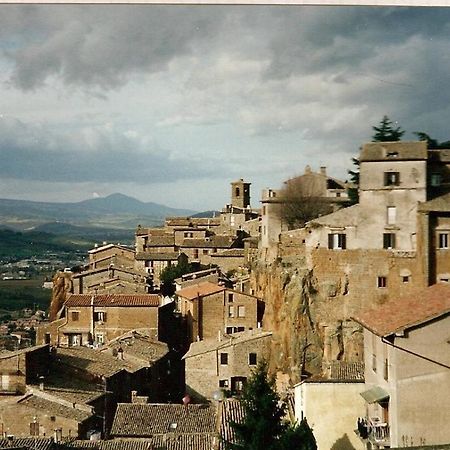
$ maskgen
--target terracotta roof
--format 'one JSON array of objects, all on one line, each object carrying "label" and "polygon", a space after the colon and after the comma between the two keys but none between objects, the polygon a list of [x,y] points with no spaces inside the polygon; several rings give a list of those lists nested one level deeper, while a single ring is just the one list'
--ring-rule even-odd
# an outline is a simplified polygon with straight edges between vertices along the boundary
[{"label": "terracotta roof", "polygon": [[221,286],[208,282],[203,282],[184,288],[178,291],[176,291],[176,295],[190,300],[194,300],[195,298],[202,297],[214,294],[225,290],[225,286]]},{"label": "terracotta roof", "polygon": [[183,357],[182,360],[191,357],[229,347],[253,340],[270,337],[273,333],[270,331],[263,331],[258,329],[256,330],[251,330],[230,334],[226,334],[222,335],[222,339],[219,341],[215,338],[203,340],[191,343],[189,350]]},{"label": "terracotta roof", "polygon": [[45,347],[49,348],[49,344],[43,344],[41,345],[37,345],[32,347],[28,347],[14,351],[4,350],[5,351],[0,351],[0,359],[6,359],[17,356],[21,354],[30,353],[36,350],[37,350],[41,349]]},{"label": "terracotta roof", "polygon": [[150,236],[150,238],[145,245],[147,247],[174,246],[175,244],[175,239],[173,234],[165,234],[167,235],[162,235]]},{"label": "terracotta roof", "polygon": [[424,141],[401,141],[397,142],[373,142],[364,144],[359,158],[360,162],[371,161],[388,161],[411,160],[427,160],[428,156],[427,143]]},{"label": "terracotta roof", "polygon": [[363,326],[379,336],[387,336],[395,333],[427,322],[450,312],[450,285],[444,283],[440,283],[418,291],[412,297],[408,296],[402,297],[386,303],[375,308],[361,312],[354,319]]},{"label": "terracotta roof", "polygon": [[11,439],[5,438],[0,438],[0,449],[23,448],[31,449],[36,450],[50,450],[53,446],[53,437],[39,437],[17,438],[15,437]]},{"label": "terracotta roof", "polygon": [[217,235],[206,238],[188,238],[183,240],[181,247],[186,248],[229,248],[233,245],[236,240],[236,236],[224,235]]},{"label": "terracotta roof", "polygon": [[153,363],[164,357],[169,351],[167,344],[152,338],[147,332],[140,330],[132,330],[112,340],[104,347],[99,351],[106,352],[110,352],[116,350],[120,347],[123,351],[123,357],[125,361],[128,357],[137,359],[147,363]]},{"label": "terracotta roof", "polygon": [[73,275],[72,278],[78,278],[93,274],[99,273],[102,272],[107,272],[112,269],[115,272],[121,272],[129,274],[137,275],[142,276],[142,273],[139,272],[130,268],[126,268],[118,266],[113,265],[111,268],[109,266],[105,266],[99,267],[92,269],[88,269],[79,273]]},{"label": "terracotta roof", "polygon": [[221,436],[226,442],[230,443],[234,443],[235,434],[230,422],[238,423],[242,423],[245,416],[243,405],[239,400],[233,399],[226,399],[221,403],[220,426],[220,432]]},{"label": "terracotta roof", "polygon": [[138,260],[146,260],[167,261],[175,261],[179,259],[180,253],[178,252],[139,252],[138,254],[137,252],[135,259]]},{"label": "terracotta roof", "polygon": [[364,382],[364,362],[353,362],[339,361],[331,361],[321,374],[313,376],[297,384],[313,382],[336,383],[345,383]]},{"label": "terracotta roof", "polygon": [[187,433],[214,433],[216,424],[215,415],[216,411],[213,405],[204,405],[190,404],[187,408],[183,405],[179,404],[149,404],[127,403],[118,403],[115,415],[111,430],[111,436],[132,437],[144,437],[171,432],[177,435]]},{"label": "terracotta roof", "polygon": [[148,438],[134,439],[127,438],[123,439],[117,438],[112,440],[88,441],[76,440],[63,445],[63,449],[72,449],[79,448],[95,450],[211,450],[214,446],[217,437],[212,433],[194,433],[178,434],[168,433],[166,434],[158,434]]},{"label": "terracotta roof", "polygon": [[152,307],[158,307],[160,303],[160,297],[156,294],[137,294],[133,295],[129,294],[99,294],[95,295],[91,294],[71,294],[66,298],[65,306],[74,307],[91,306],[91,300],[94,299],[94,305],[104,307],[141,307],[145,306]]},{"label": "terracotta roof", "polygon": [[39,397],[34,395],[31,395],[23,399],[18,402],[20,404],[37,410],[44,411],[50,416],[57,416],[62,417],[73,420],[79,423],[83,422],[93,416],[93,414],[86,411],[71,407]]},{"label": "terracotta roof", "polygon": [[110,353],[98,350],[79,346],[81,347],[69,347],[65,348],[61,347],[57,349],[57,360],[64,366],[75,368],[94,375],[98,377],[109,377],[123,370],[125,370],[132,373],[149,366],[148,362],[135,359],[127,359],[124,354],[124,359],[120,359]]},{"label": "terracotta roof", "polygon": [[108,244],[89,250],[88,253],[91,254],[92,254],[103,251],[113,248],[117,248],[121,250],[124,250],[129,252],[134,253],[134,250],[132,248],[126,247],[122,245],[116,244]]}]

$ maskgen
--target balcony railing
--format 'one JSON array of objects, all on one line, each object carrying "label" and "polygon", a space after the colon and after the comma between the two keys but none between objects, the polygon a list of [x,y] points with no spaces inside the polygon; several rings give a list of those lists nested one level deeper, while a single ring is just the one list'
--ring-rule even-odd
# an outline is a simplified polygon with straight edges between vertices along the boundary
[{"label": "balcony railing", "polygon": [[376,417],[374,417],[367,419],[358,419],[357,428],[357,433],[361,439],[365,441],[369,441],[376,444],[389,444],[390,438],[390,433],[389,424],[385,422],[382,422],[380,418]]}]

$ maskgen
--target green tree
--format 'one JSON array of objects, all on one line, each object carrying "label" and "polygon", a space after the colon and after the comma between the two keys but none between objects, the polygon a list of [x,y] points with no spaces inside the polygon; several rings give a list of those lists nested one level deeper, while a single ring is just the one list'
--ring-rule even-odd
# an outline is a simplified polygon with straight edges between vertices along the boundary
[{"label": "green tree", "polygon": [[311,428],[310,427],[305,417],[301,422],[294,425],[290,427],[284,432],[279,441],[278,450],[317,450],[317,444]]},{"label": "green tree", "polygon": [[402,137],[405,132],[400,127],[394,128],[393,124],[389,118],[385,115],[380,123],[379,127],[373,126],[372,129],[376,132],[371,139],[375,142],[400,141]]},{"label": "green tree", "polygon": [[162,270],[160,275],[161,287],[161,291],[163,295],[172,295],[175,291],[174,280],[180,277],[185,274],[189,273],[195,270],[187,261],[183,259],[177,265],[173,266],[168,266]]},{"label": "green tree", "polygon": [[243,404],[244,416],[244,420],[240,423],[232,422],[231,425],[234,431],[234,442],[225,442],[225,448],[229,450],[236,450],[240,449],[251,450],[274,450],[278,449],[279,439],[287,430],[287,425],[283,420],[285,413],[285,405],[280,402],[280,399],[274,388],[274,379],[268,376],[267,362],[262,362],[258,366],[244,388],[241,400]]},{"label": "green tree", "polygon": [[355,166],[354,170],[348,170],[348,174],[350,175],[350,181],[353,185],[348,190],[348,194],[350,199],[352,203],[356,204],[359,200],[359,192],[358,192],[360,176],[360,163],[358,158],[354,157],[353,156],[352,161]]},{"label": "green tree", "polygon": [[414,132],[413,134],[417,136],[420,141],[427,141],[427,148],[430,149],[446,149],[450,148],[450,141],[447,141],[439,143],[436,139],[431,138],[427,133],[421,132]]}]

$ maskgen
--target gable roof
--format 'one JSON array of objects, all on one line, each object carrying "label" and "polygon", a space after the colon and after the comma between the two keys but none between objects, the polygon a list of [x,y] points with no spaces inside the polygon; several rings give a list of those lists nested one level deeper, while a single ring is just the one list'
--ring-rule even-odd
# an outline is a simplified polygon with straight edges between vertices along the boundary
[{"label": "gable roof", "polygon": [[105,307],[158,307],[160,303],[160,296],[156,294],[136,294],[132,295],[128,294],[70,294],[65,301],[65,306],[72,307],[83,307],[90,306],[93,298],[94,306]]},{"label": "gable roof", "polygon": [[[216,430],[215,406],[208,404],[191,404],[187,407],[181,404],[149,404],[127,403],[118,403],[115,415],[111,430],[111,435],[115,436],[130,437],[149,437],[156,434],[165,434],[170,432],[175,434],[196,433],[214,433]],[[172,423],[177,425],[173,428],[169,427]]]},{"label": "gable roof", "polygon": [[31,449],[36,450],[50,450],[53,446],[54,441],[52,437],[43,437],[36,436],[32,437],[23,438],[15,437],[11,439],[7,438],[0,438],[0,449],[23,448]]},{"label": "gable roof", "polygon": [[96,247],[90,250],[88,250],[88,254],[94,254],[103,251],[113,248],[115,248],[133,253],[134,253],[134,249],[118,244],[106,244],[99,247]]},{"label": "gable roof", "polygon": [[430,321],[446,314],[450,313],[450,285],[444,283],[440,283],[418,291],[412,296],[401,297],[374,308],[359,313],[354,319],[364,327],[381,337],[390,335]]},{"label": "gable roof", "polygon": [[[231,422],[237,423],[241,423],[244,421],[245,415],[244,407],[242,402],[236,399],[230,399],[224,399],[221,404],[220,419],[220,433],[223,440],[229,443],[235,443],[235,433],[233,427],[231,426]],[[225,448],[225,446],[221,446],[221,448]]]},{"label": "gable roof", "polygon": [[224,291],[225,287],[207,281],[205,282],[199,283],[182,289],[176,292],[177,297],[182,297],[189,300],[193,300],[199,297],[203,297]]},{"label": "gable roof", "polygon": [[224,334],[220,341],[214,338],[199,341],[191,343],[189,350],[181,359],[185,359],[209,352],[230,347],[253,340],[270,337],[273,333],[270,331],[263,331],[258,329],[256,330],[247,330],[247,331],[230,334]]},{"label": "gable roof", "polygon": [[428,154],[427,145],[426,141],[399,141],[397,142],[372,142],[364,144],[361,151],[359,160],[360,162],[375,161],[388,161],[411,160],[428,160]]},{"label": "gable roof", "polygon": [[433,211],[442,212],[446,212],[450,211],[450,192],[445,194],[428,201],[421,203],[419,203],[418,208],[418,212],[428,212]]}]

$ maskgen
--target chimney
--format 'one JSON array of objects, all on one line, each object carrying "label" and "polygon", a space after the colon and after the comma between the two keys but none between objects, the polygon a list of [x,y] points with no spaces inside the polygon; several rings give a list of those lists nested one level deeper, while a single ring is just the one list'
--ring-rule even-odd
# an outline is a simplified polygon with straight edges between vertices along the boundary
[{"label": "chimney", "polygon": [[136,403],[137,391],[133,390],[132,392],[131,390],[131,403]]},{"label": "chimney", "polygon": [[320,174],[325,176],[327,175],[326,170],[326,166],[321,166],[320,169]]},{"label": "chimney", "polygon": [[305,168],[305,174],[307,174],[311,173],[311,168],[308,164]]},{"label": "chimney", "polygon": [[39,379],[39,389],[42,391],[44,391],[44,376],[40,376]]},{"label": "chimney", "polygon": [[119,360],[123,360],[124,359],[123,356],[124,351],[123,351],[122,347],[119,347],[117,351],[117,357]]}]

